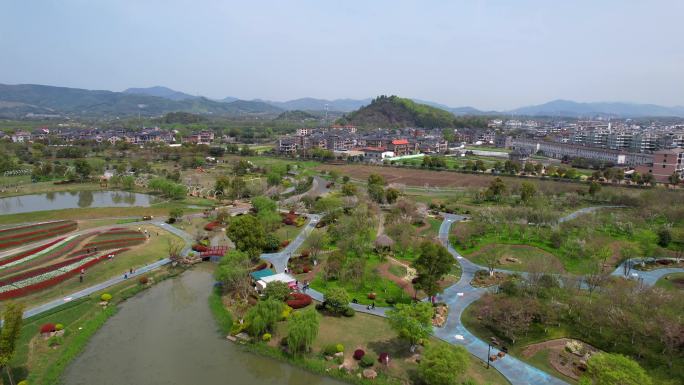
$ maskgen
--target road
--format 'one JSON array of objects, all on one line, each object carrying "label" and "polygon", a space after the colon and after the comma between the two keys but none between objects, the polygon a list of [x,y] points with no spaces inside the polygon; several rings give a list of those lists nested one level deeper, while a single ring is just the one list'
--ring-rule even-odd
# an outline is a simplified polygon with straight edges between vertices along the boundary
[{"label": "road", "polygon": [[292,242],[282,250],[276,253],[265,253],[261,255],[261,259],[272,263],[276,272],[279,273],[284,272],[289,259],[294,253],[304,242],[308,236],[313,230],[320,219],[320,215],[314,214],[309,214],[307,223],[302,230]]}]

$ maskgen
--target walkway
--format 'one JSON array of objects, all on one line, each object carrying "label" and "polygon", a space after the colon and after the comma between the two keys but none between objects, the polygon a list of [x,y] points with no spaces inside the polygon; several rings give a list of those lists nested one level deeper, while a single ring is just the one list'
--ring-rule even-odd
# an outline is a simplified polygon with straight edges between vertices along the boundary
[{"label": "walkway", "polygon": [[559,218],[558,222],[561,223],[572,220],[576,218],[581,215],[589,213],[596,211],[600,209],[619,208],[624,208],[625,206],[612,205],[612,206],[609,205],[605,206],[595,206],[579,209],[563,217]]},{"label": "walkway", "polygon": [[280,252],[272,253],[265,253],[261,255],[261,259],[272,263],[276,272],[279,273],[284,272],[289,260],[297,249],[301,246],[308,236],[313,230],[320,219],[320,215],[314,214],[308,214],[309,220],[302,230],[294,240]]},{"label": "walkway", "polygon": [[[632,268],[628,276],[625,276],[625,265],[628,263],[632,263],[632,267],[638,264],[642,261],[639,259],[631,259],[633,260],[628,260],[619,265],[611,274],[613,276],[618,276],[628,278],[628,279],[643,280],[643,283],[649,286],[653,286],[661,278],[666,275],[674,273],[684,273],[684,268],[660,268],[648,271],[643,271]],[[674,258],[661,258],[664,259],[677,260]]]}]

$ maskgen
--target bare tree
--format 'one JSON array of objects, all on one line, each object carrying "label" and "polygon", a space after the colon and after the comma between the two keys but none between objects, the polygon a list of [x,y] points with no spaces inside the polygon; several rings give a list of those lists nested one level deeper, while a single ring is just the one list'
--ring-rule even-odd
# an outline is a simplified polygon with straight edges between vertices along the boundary
[{"label": "bare tree", "polygon": [[183,242],[176,240],[169,240],[167,246],[169,258],[172,263],[178,263],[183,256],[182,253],[184,246]]}]

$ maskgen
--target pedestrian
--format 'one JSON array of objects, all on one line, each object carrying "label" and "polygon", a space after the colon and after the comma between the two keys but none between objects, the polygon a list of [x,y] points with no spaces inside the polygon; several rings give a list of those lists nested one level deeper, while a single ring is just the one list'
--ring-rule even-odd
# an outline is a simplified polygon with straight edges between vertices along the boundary
[{"label": "pedestrian", "polygon": [[81,274],[80,276],[79,274],[79,279],[80,283],[83,283],[83,274]]},{"label": "pedestrian", "polygon": [[130,268],[129,271],[130,275],[134,274],[133,273],[133,268]]},{"label": "pedestrian", "polygon": [[372,307],[370,308],[375,309],[375,304],[376,303],[372,302]]},{"label": "pedestrian", "polygon": [[128,274],[126,272],[124,275],[124,279],[127,279],[128,278]]}]

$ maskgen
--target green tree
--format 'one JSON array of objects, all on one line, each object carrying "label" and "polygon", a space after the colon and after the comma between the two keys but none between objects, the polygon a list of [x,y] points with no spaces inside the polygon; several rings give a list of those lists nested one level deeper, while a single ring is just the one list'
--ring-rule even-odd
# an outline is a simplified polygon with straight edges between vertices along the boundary
[{"label": "green tree", "polygon": [[341,314],[345,312],[349,305],[350,299],[349,295],[344,288],[337,287],[333,287],[328,290],[325,294],[324,299],[326,309],[331,312],[335,314]]},{"label": "green tree", "polygon": [[266,244],[266,234],[264,228],[257,218],[251,215],[243,215],[232,218],[228,227],[227,235],[235,244],[237,249],[247,253],[252,260],[256,260],[263,250]]},{"label": "green tree", "polygon": [[23,321],[23,305],[12,302],[5,303],[5,309],[3,315],[3,322],[2,329],[0,332],[0,369],[4,368],[7,372],[11,384],[14,384],[11,371],[10,364],[15,352],[16,343],[20,335]]},{"label": "green tree", "polygon": [[668,177],[670,184],[675,185],[679,184],[681,180],[681,178],[680,174],[679,174],[675,172],[676,173],[674,173]]},{"label": "green tree", "polygon": [[460,384],[459,379],[464,374],[468,367],[470,359],[467,351],[461,346],[453,346],[446,343],[435,343],[427,345],[419,363],[418,370],[418,376],[424,384],[437,385],[456,385]]},{"label": "green tree", "polygon": [[420,256],[416,260],[414,264],[418,274],[416,284],[416,289],[420,289],[430,296],[433,296],[440,292],[439,281],[450,271],[454,261],[450,253],[441,245],[437,243],[429,241],[423,241],[419,247]]},{"label": "green tree", "polygon": [[500,200],[502,196],[506,191],[506,186],[501,178],[497,177],[491,182],[489,187],[485,192],[486,197],[490,200]]},{"label": "green tree", "polygon": [[310,349],[318,334],[320,317],[318,313],[315,309],[310,307],[311,308],[296,312],[290,316],[287,323],[288,335],[287,340],[288,346],[291,352],[296,354],[302,352],[306,352]]},{"label": "green tree", "polygon": [[276,323],[276,322],[280,320],[285,304],[281,301],[277,301],[272,299],[266,299],[268,300],[260,301],[247,312],[245,319],[248,325],[248,330],[252,336],[258,336],[268,331],[272,331]]},{"label": "green tree", "polygon": [[375,174],[370,174],[367,181],[369,186],[372,185],[386,186],[386,182],[385,179],[381,175]]},{"label": "green tree", "polygon": [[380,203],[384,203],[385,199],[385,192],[383,186],[378,184],[369,184],[368,187],[368,193],[371,199],[376,202]]},{"label": "green tree", "polygon": [[84,159],[77,159],[74,163],[75,172],[79,177],[82,180],[88,179],[90,175],[93,171],[92,167],[89,162],[88,162]]},{"label": "green tree", "polygon": [[251,202],[254,209],[257,213],[266,212],[275,212],[277,209],[277,203],[269,197],[263,196],[258,196],[253,198],[252,198]]},{"label": "green tree", "polygon": [[357,189],[355,185],[350,183],[344,183],[341,189],[342,194],[346,196],[352,196],[356,195],[357,191]]},{"label": "green tree", "polygon": [[264,290],[264,294],[267,299],[272,299],[278,301],[285,301],[288,297],[291,291],[287,283],[280,281],[269,282]]},{"label": "green tree", "polygon": [[587,363],[587,369],[579,381],[579,385],[649,385],[654,384],[652,380],[638,363],[627,357],[619,354],[603,353],[599,353],[592,356]]},{"label": "green tree", "polygon": [[174,208],[170,209],[169,213],[169,217],[175,220],[177,220],[182,217],[184,213],[183,208],[179,207]]},{"label": "green tree", "polygon": [[400,192],[396,189],[392,188],[388,188],[385,192],[385,198],[387,202],[387,203],[391,204],[395,202],[398,198],[400,194]]},{"label": "green tree", "polygon": [[672,240],[672,236],[671,232],[668,228],[664,227],[658,230],[657,235],[658,240],[657,241],[658,245],[664,248],[669,246],[669,245]]},{"label": "green tree", "polygon": [[251,265],[249,256],[245,253],[237,250],[232,250],[222,257],[214,274],[215,278],[221,285],[224,292],[231,292],[238,296],[245,298],[253,291],[249,275]]},{"label": "green tree", "polygon": [[601,184],[595,181],[591,181],[593,182],[590,182],[588,191],[591,196],[595,196],[600,190],[601,188]]},{"label": "green tree", "polygon": [[527,182],[523,182],[521,185],[521,199],[523,202],[527,202],[535,196],[537,191],[535,186],[531,183]]},{"label": "green tree", "polygon": [[399,337],[408,341],[413,345],[430,336],[432,332],[432,319],[434,312],[432,304],[427,302],[421,302],[412,304],[397,304],[395,308],[387,311],[387,318],[392,328],[398,333]]}]

